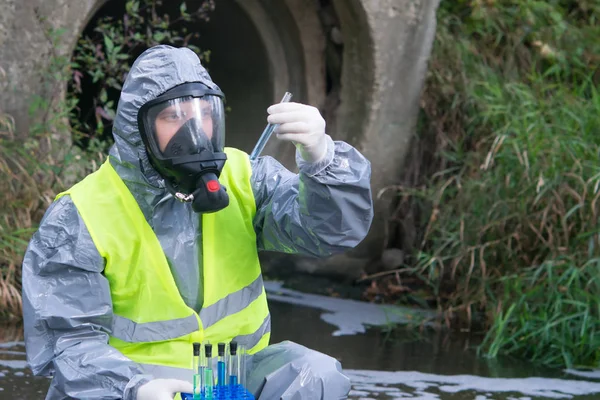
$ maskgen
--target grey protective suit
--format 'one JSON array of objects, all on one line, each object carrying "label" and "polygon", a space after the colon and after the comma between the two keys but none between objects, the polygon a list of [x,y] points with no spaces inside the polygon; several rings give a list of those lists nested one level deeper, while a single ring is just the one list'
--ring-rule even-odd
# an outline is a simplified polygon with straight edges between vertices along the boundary
[{"label": "grey protective suit", "polygon": [[[47,211],[25,254],[22,273],[25,336],[28,362],[34,374],[54,376],[46,399],[84,398],[89,399],[135,399],[138,387],[154,377],[108,344],[112,315],[110,288],[103,274],[104,260],[99,254],[82,219],[69,197],[65,196],[53,203]],[[368,232],[373,216],[370,183],[370,163],[354,148],[343,142],[335,142],[328,137],[328,149],[326,159],[316,164],[305,163],[297,153],[299,174],[292,173],[271,157],[261,157],[252,163],[252,185],[258,207],[254,222],[259,250],[326,256],[346,250],[358,244]],[[138,131],[136,116],[141,105],[178,84],[197,81],[216,87],[195,54],[189,50],[158,46],[148,50],[135,61],[123,87],[113,131],[115,143],[110,151],[109,160],[132,193],[157,236],[168,259],[180,293],[187,304],[198,311],[202,308],[202,278],[201,229],[198,216],[192,210],[190,204],[177,201],[165,189],[164,182],[150,164]],[[337,360],[294,343],[285,342],[272,345],[252,356],[247,386],[261,399],[329,399],[346,398],[350,385]]]}]

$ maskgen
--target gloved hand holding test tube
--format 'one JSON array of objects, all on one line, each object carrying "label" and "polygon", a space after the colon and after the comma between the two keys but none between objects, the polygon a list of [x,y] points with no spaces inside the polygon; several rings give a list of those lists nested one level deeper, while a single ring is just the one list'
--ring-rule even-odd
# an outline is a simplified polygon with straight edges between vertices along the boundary
[{"label": "gloved hand holding test tube", "polygon": [[[255,160],[261,153],[266,145],[272,134],[274,130],[277,126],[277,124],[272,124],[268,123],[261,135],[255,147],[250,155],[250,160]],[[283,97],[280,103],[285,103],[290,101],[293,95],[289,92],[286,92]]]}]

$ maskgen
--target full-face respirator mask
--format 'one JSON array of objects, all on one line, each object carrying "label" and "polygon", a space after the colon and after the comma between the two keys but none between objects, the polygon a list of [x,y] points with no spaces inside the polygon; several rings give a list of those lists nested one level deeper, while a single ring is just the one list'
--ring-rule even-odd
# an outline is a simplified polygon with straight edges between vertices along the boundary
[{"label": "full-face respirator mask", "polygon": [[211,89],[200,83],[186,83],[172,89],[143,105],[138,112],[138,124],[151,164],[165,180],[167,187],[176,198],[184,202],[191,202],[193,210],[198,213],[211,213],[225,208],[230,202],[225,188],[219,182],[219,177],[227,159],[224,149],[225,132],[223,96],[221,91]]}]

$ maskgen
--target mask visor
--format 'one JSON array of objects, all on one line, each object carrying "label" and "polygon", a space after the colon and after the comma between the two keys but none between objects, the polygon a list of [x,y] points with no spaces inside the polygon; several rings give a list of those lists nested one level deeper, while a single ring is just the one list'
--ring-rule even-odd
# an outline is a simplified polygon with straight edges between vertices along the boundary
[{"label": "mask visor", "polygon": [[221,98],[217,96],[208,94],[200,97],[186,96],[167,100],[152,105],[147,111],[144,123],[149,146],[151,150],[157,158],[162,159],[196,154],[200,154],[204,149],[213,152],[223,152],[225,139],[224,106]]}]

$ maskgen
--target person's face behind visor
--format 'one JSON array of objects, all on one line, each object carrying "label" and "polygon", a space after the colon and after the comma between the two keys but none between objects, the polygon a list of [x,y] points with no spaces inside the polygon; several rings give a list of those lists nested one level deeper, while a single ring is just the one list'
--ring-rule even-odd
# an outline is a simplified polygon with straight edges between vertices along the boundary
[{"label": "person's face behind visor", "polygon": [[169,105],[157,114],[155,122],[155,132],[157,144],[161,152],[164,152],[166,147],[169,142],[185,123],[194,118],[197,120],[202,128],[203,133],[209,141],[213,138],[213,106],[210,101],[204,99],[187,97],[189,98],[178,99],[169,101]]}]

